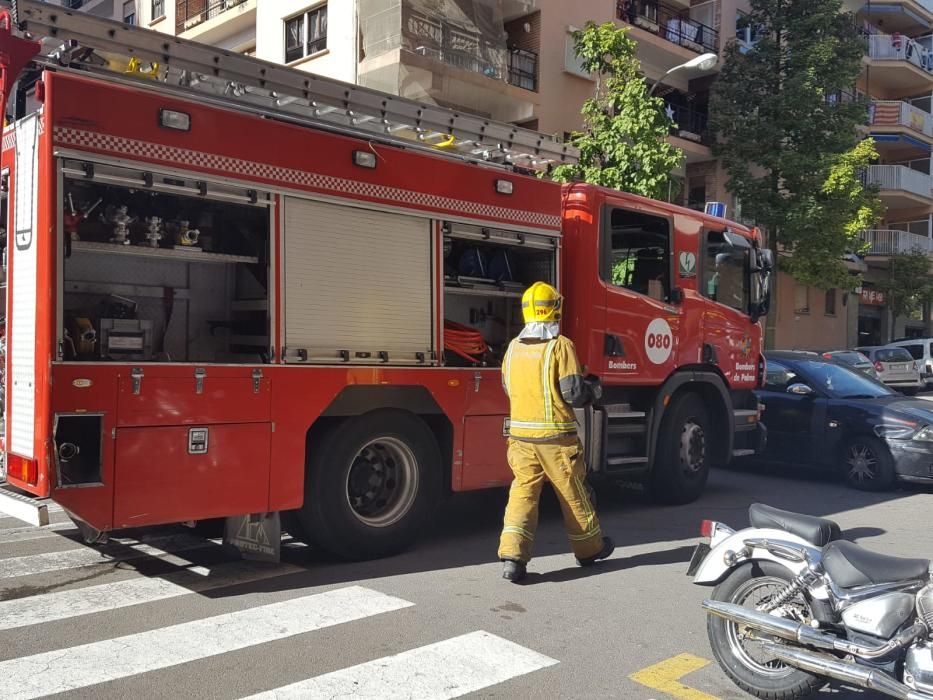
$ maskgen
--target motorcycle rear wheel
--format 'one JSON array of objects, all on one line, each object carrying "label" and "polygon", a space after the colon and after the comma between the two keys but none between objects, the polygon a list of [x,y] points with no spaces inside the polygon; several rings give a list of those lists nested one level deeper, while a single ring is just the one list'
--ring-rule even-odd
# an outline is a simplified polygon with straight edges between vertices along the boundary
[{"label": "motorcycle rear wheel", "polygon": [[[751,695],[767,700],[794,700],[808,696],[826,684],[826,679],[789,666],[767,655],[760,647],[760,643],[744,637],[740,625],[710,614],[707,621],[708,635],[713,654],[722,669],[736,685]],[[754,609],[784,588],[793,579],[789,571],[772,562],[750,562],[737,568],[714,589],[712,599]],[[809,603],[799,594],[790,604],[809,619],[812,615]]]}]

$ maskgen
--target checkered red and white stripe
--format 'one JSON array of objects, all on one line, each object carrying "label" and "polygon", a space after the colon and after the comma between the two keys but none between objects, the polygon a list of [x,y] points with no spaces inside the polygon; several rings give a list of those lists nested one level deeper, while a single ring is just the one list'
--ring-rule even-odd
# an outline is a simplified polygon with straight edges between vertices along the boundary
[{"label": "checkered red and white stripe", "polygon": [[425,193],[330,176],[312,172],[285,168],[203,152],[71,128],[55,127],[54,135],[56,144],[107,151],[120,156],[139,157],[161,161],[174,165],[188,165],[211,169],[223,174],[234,174],[345,195],[378,199],[395,204],[410,205],[462,214],[509,221],[526,225],[555,229],[560,227],[560,217],[538,212],[491,206],[476,202],[433,195]]},{"label": "checkered red and white stripe", "polygon": [[4,151],[12,149],[15,147],[16,139],[14,130],[9,131],[4,133],[2,137],[2,150]]}]

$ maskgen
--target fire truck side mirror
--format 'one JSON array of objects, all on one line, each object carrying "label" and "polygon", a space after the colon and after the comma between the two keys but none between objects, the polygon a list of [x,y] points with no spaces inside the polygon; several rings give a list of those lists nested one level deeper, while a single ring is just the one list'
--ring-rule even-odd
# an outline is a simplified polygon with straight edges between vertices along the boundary
[{"label": "fire truck side mirror", "polygon": [[684,300],[684,290],[679,287],[674,287],[671,291],[670,298],[670,302],[674,304],[681,304]]}]

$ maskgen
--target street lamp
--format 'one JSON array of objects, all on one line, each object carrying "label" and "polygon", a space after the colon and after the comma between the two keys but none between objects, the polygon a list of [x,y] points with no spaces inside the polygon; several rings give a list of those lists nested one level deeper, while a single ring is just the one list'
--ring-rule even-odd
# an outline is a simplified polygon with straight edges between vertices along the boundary
[{"label": "street lamp", "polygon": [[670,69],[653,85],[649,91],[648,96],[652,96],[657,88],[662,84],[665,79],[673,73],[679,70],[684,70],[692,72],[703,72],[708,71],[714,68],[718,60],[718,56],[714,53],[704,53]]}]

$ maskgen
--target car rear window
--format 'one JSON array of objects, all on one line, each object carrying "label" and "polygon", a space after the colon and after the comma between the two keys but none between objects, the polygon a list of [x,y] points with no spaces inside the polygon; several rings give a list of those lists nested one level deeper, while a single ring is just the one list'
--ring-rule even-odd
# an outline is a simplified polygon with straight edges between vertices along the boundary
[{"label": "car rear window", "polygon": [[843,351],[839,352],[834,352],[828,353],[833,359],[851,364],[863,363],[867,361],[866,357],[860,353],[855,351]]},{"label": "car rear window", "polygon": [[876,351],[875,356],[876,360],[882,362],[893,362],[910,361],[913,359],[910,353],[903,348],[899,347],[897,348],[890,348],[880,349]]}]

